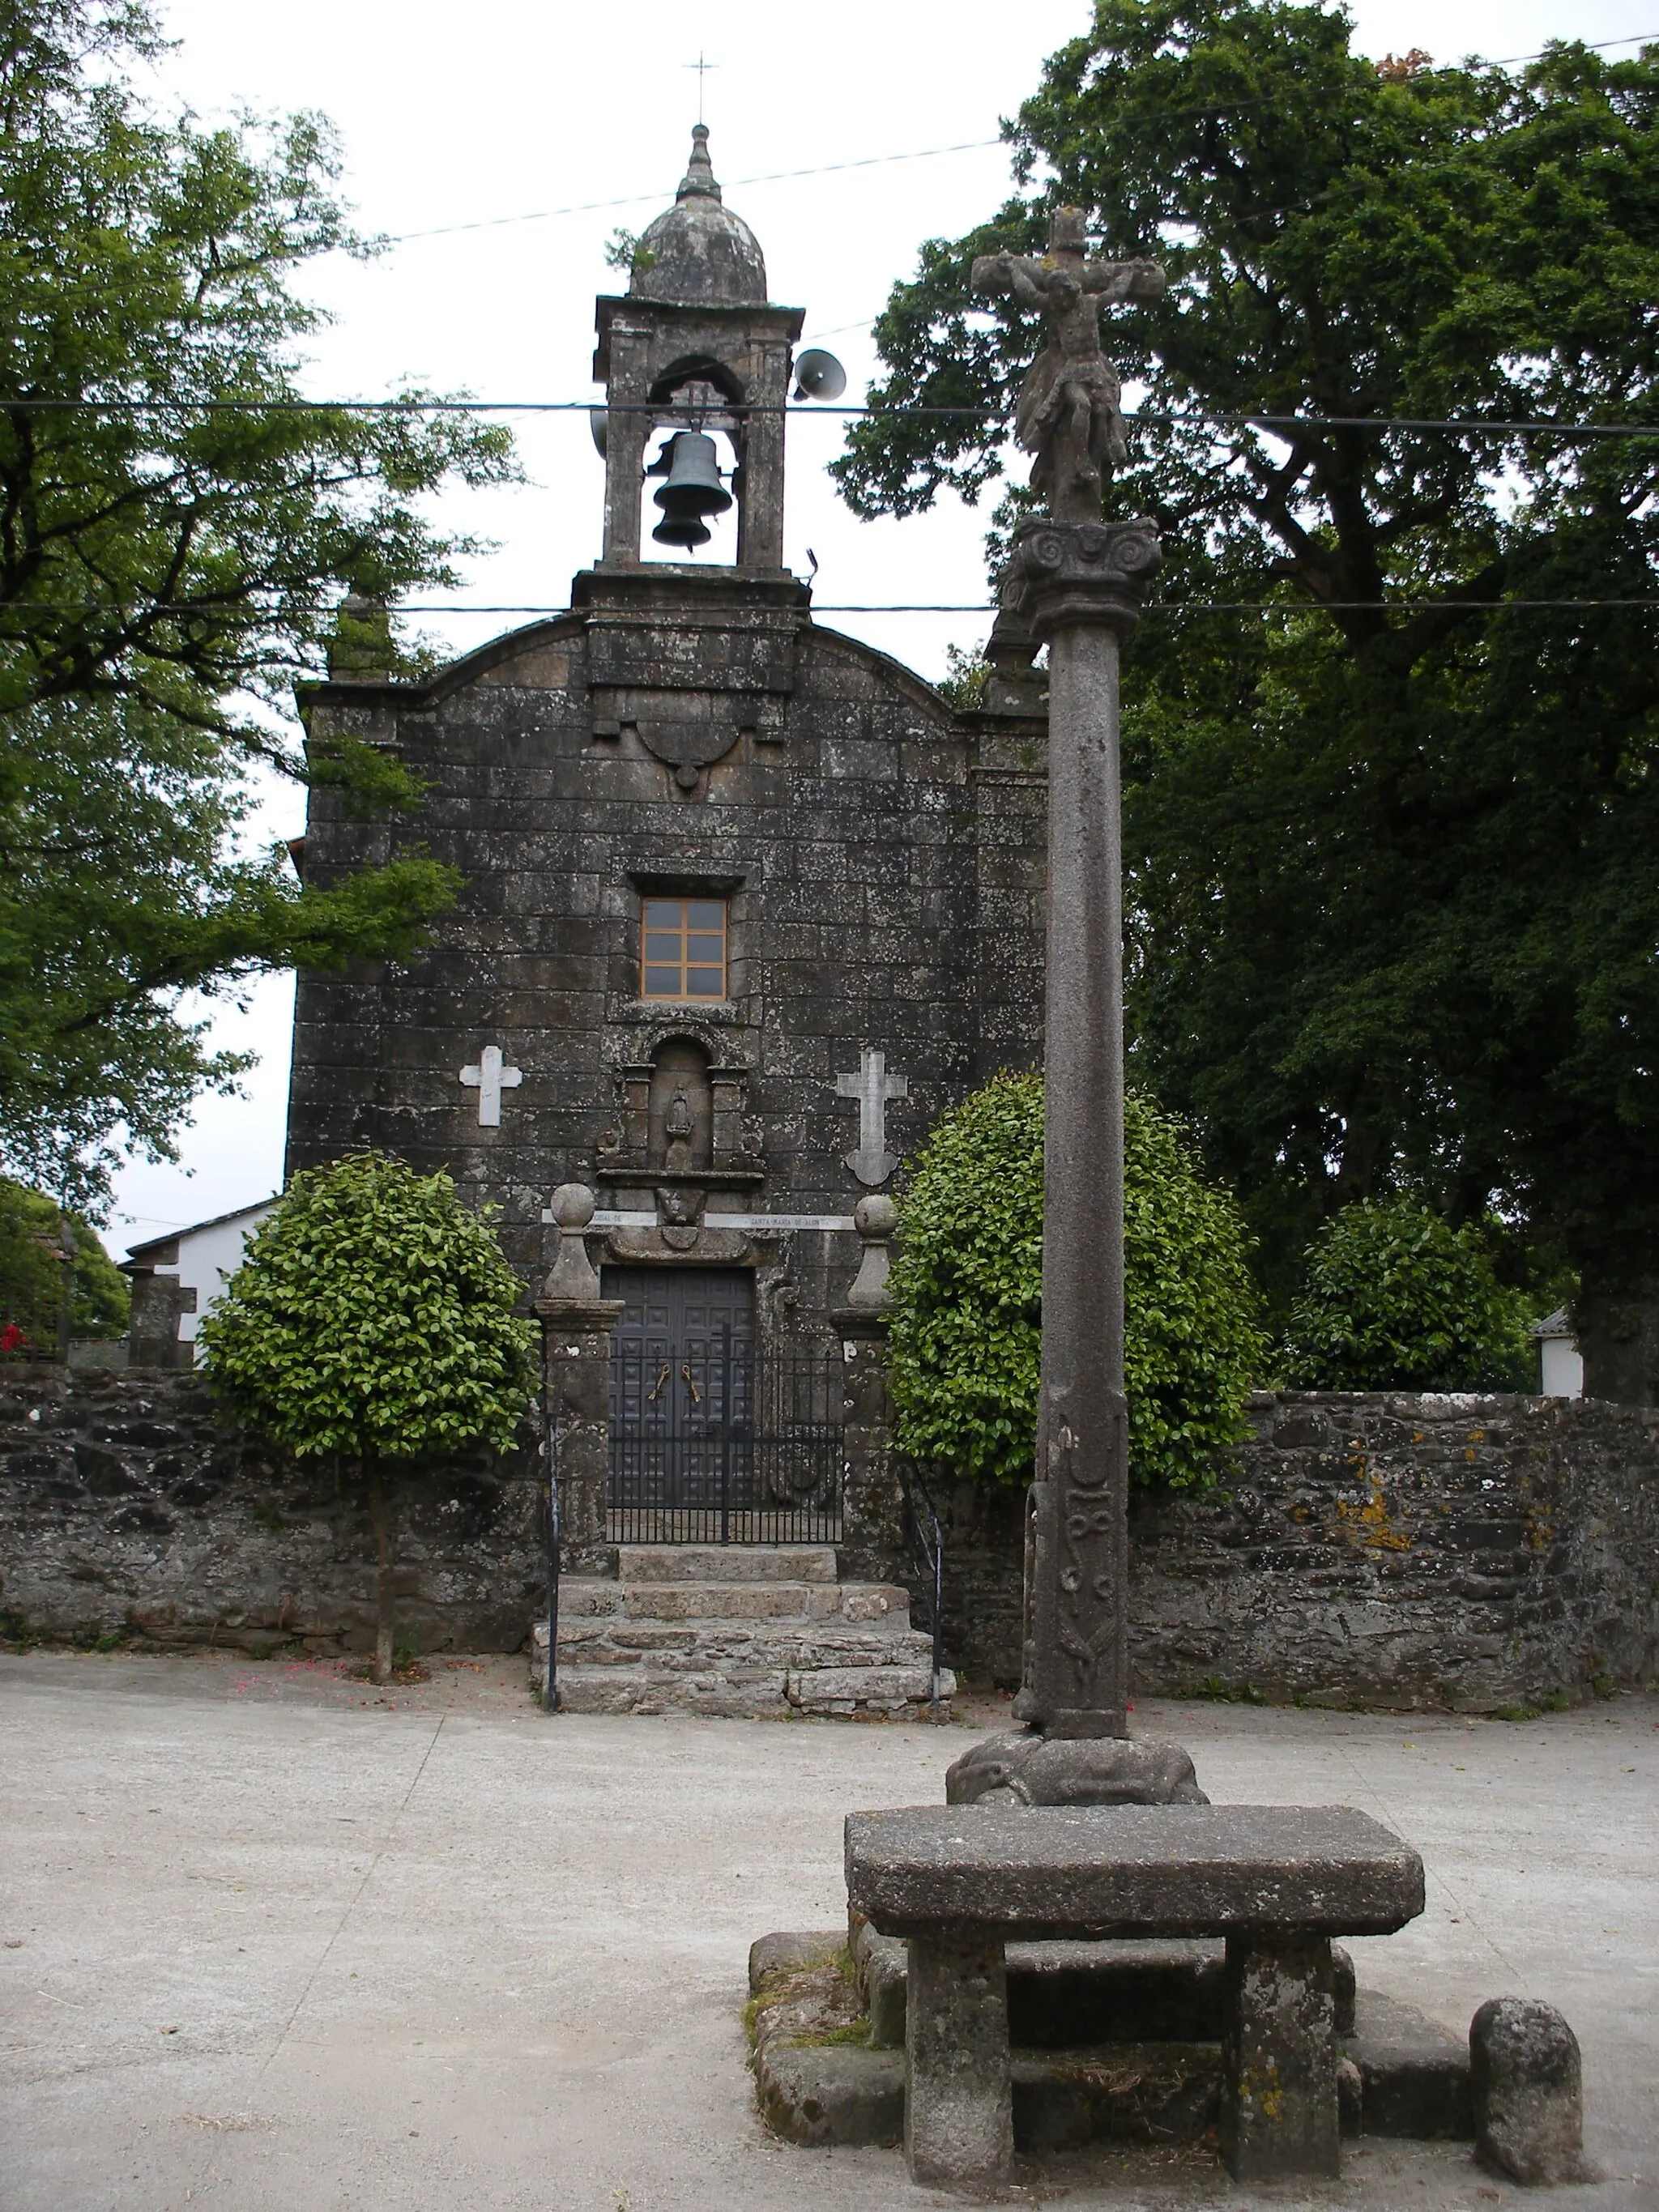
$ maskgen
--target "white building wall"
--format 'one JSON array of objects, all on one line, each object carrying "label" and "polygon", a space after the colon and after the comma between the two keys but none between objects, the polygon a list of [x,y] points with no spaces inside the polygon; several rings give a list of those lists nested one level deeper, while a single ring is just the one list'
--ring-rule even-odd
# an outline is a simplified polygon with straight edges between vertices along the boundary
[{"label": "white building wall", "polygon": [[1542,1395],[1577,1399],[1583,1395],[1583,1362],[1575,1340],[1565,1336],[1549,1336],[1540,1339]]},{"label": "white building wall", "polygon": [[197,1290],[196,1312],[180,1315],[179,1340],[193,1343],[200,1322],[222,1294],[227,1279],[240,1264],[247,1238],[273,1209],[275,1199],[224,1220],[180,1234],[178,1240],[179,1264],[157,1272],[177,1274],[182,1285]]}]

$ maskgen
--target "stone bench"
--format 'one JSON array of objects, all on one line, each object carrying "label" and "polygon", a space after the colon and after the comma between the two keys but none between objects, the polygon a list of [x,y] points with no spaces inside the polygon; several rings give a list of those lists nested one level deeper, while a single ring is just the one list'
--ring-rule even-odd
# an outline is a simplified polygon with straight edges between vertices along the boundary
[{"label": "stone bench", "polygon": [[1221,2150],[1237,2179],[1338,2172],[1339,2127],[1332,1936],[1392,1933],[1424,1911],[1424,1872],[1419,1856],[1380,1824],[1350,1808],[1220,1806],[1024,1807],[981,1803],[850,1814],[845,1828],[848,1906],[881,1933],[908,1940],[905,2149],[912,2179],[963,2189],[983,2189],[1006,2178],[1012,2154],[1010,2057],[1004,1944],[1012,1940],[1225,1938]]}]

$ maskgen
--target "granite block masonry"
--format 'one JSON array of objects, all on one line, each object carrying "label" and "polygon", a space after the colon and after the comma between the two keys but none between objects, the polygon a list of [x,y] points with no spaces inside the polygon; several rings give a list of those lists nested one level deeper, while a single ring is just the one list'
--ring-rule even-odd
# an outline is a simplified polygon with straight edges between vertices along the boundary
[{"label": "granite block masonry", "polygon": [[[217,1422],[205,1380],[191,1372],[0,1368],[0,1633],[82,1643],[104,1638],[158,1648],[219,1647],[263,1656],[282,1647],[323,1656],[374,1650],[376,1550],[366,1502],[317,1467],[297,1467]],[[520,1449],[506,1455],[483,1451],[416,1467],[388,1480],[397,1545],[392,1583],[397,1641],[425,1652],[516,1650],[545,1589],[546,1529],[537,1437],[528,1425]]]},{"label": "granite block masonry", "polygon": [[[354,604],[323,683],[298,696],[312,746],[359,741],[391,754],[419,781],[422,799],[393,825],[357,820],[320,781],[311,792],[303,873],[326,886],[416,841],[460,877],[459,899],[410,958],[299,981],[287,1154],[290,1172],[368,1144],[455,1178],[465,1200],[496,1208],[503,1244],[545,1322],[544,1381],[567,1571],[603,1577],[619,1541],[837,1542],[857,1579],[890,1583],[902,1509],[896,1470],[872,1421],[893,1176],[932,1124],[990,1073],[1041,1055],[1043,716],[1040,683],[968,713],[899,663],[816,620],[811,587],[784,567],[785,418],[804,311],[770,301],[760,241],[724,200],[701,124],[674,202],[645,229],[625,292],[595,302],[596,437],[605,464],[600,558],[572,581],[568,609],[418,678],[394,673],[389,611]],[[804,1657],[789,1670],[806,1704],[843,1704]],[[544,1194],[581,1189],[585,1215],[568,1224]],[[578,1259],[588,1279],[574,1302],[554,1278]],[[543,1643],[556,1671],[565,1640],[550,1622]]]},{"label": "granite block masonry", "polygon": [[[606,386],[603,554],[573,582],[568,611],[497,639],[430,676],[405,681],[343,649],[300,701],[313,745],[355,738],[394,756],[425,787],[421,805],[392,827],[356,820],[325,787],[313,788],[302,866],[323,886],[414,840],[461,874],[459,902],[411,958],[300,978],[287,1161],[291,1171],[368,1143],[454,1176],[467,1198],[499,1206],[504,1247],[528,1285],[553,1257],[542,1211],[550,1188],[579,1182],[596,1192],[595,1263],[630,1271],[622,1294],[648,1304],[645,1270],[739,1274],[757,1352],[830,1346],[866,1253],[853,1224],[857,1202],[884,1188],[938,1116],[999,1067],[1035,1066],[1042,1036],[1044,715],[1039,690],[963,713],[909,669],[815,618],[811,588],[783,568],[784,415],[803,311],[770,302],[760,243],[723,198],[701,129],[675,203],[648,228],[627,293],[597,301],[595,374]],[[699,564],[684,534],[652,544],[659,441],[691,434],[725,456],[736,541]]]},{"label": "granite block masonry", "polygon": [[[1131,1686],[1141,1696],[1205,1692],[1486,1712],[1655,1681],[1659,1668],[1659,1419],[1651,1410],[1582,1400],[1370,1394],[1261,1394],[1251,1403],[1251,1437],[1218,1471],[1218,1489],[1206,1499],[1132,1492],[1129,1517]],[[933,1482],[945,1530],[946,1660],[970,1681],[1013,1683],[1020,1680],[1023,1531],[1020,1497]]]},{"label": "granite block masonry", "polygon": [[[1659,1668],[1659,1419],[1649,1412],[1583,1401],[1489,1399],[1474,1404],[1329,1395],[1267,1399],[1255,1409],[1258,1432],[1214,1500],[1138,1501],[1130,1522],[1131,1681],[1140,1695],[1253,1686],[1266,1697],[1487,1711],[1651,1681]],[[217,1421],[204,1378],[186,1371],[0,1367],[0,1609],[9,1633],[270,1649],[303,1634],[325,1650],[372,1644],[374,1548],[367,1516],[323,1478],[297,1479]],[[517,1650],[545,1597],[544,1480],[531,1435],[520,1452],[425,1469],[412,1484],[398,1571],[413,1640],[427,1650]],[[981,1681],[1018,1679],[1020,1499],[945,1496],[947,1662]],[[843,1572],[874,1582],[903,1581],[902,1550],[875,1501],[862,1532],[837,1548]],[[879,1395],[877,1362],[860,1346],[851,1394]],[[583,1571],[609,1571],[605,1547],[595,1543]]]}]

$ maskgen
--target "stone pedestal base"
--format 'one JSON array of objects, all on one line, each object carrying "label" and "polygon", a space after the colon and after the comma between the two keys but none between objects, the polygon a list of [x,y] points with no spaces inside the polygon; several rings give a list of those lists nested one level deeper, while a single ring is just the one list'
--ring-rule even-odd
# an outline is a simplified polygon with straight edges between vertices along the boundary
[{"label": "stone pedestal base", "polygon": [[1191,1758],[1181,1746],[1159,1740],[1046,1737],[1037,1730],[1013,1730],[984,1739],[959,1758],[946,1773],[946,1802],[961,1805],[985,1801],[1042,1805],[1208,1804],[1209,1800],[1198,1785]]},{"label": "stone pedestal base", "polygon": [[1334,1980],[1330,1942],[1327,1937],[1258,1939],[1231,1935],[1227,1941],[1219,2140],[1223,2157],[1236,2179],[1257,2179],[1288,2174],[1336,2176],[1340,2163]]},{"label": "stone pedestal base", "polygon": [[1003,1942],[980,1932],[961,1936],[912,1937],[908,1942],[904,2146],[911,2180],[970,2191],[993,2187],[1007,2176],[1012,2156],[1012,2089]]}]

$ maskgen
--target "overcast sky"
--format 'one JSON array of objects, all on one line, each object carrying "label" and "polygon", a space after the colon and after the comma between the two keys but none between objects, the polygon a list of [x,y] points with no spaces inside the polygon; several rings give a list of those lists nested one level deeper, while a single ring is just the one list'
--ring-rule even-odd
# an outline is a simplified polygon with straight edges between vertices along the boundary
[{"label": "overcast sky", "polygon": [[[163,17],[179,45],[155,72],[155,96],[211,121],[240,111],[321,110],[340,131],[346,191],[362,228],[401,241],[368,266],[338,257],[319,270],[315,292],[337,320],[314,343],[308,386],[319,395],[379,397],[410,380],[494,399],[591,398],[593,296],[621,287],[603,252],[614,228],[638,229],[673,198],[697,113],[699,51],[713,65],[701,81],[716,175],[763,243],[773,300],[805,308],[806,341],[821,340],[847,363],[855,400],[874,366],[867,325],[927,236],[955,234],[997,207],[1010,183],[997,125],[1035,85],[1044,57],[1086,26],[1087,0],[809,6],[738,0],[703,11],[661,0],[575,6],[561,0],[295,0],[258,9],[235,0],[164,0]],[[134,1162],[118,1178],[112,1249],[268,1196],[281,1177],[292,978],[270,978],[215,1022],[223,1044],[261,1054],[240,1099],[202,1101],[175,1169]],[[804,574],[809,544],[818,557],[817,599],[982,601],[981,517],[955,505],[906,522],[857,523],[835,499],[822,468],[841,443],[836,419],[791,420],[786,560]],[[475,605],[564,605],[571,575],[599,554],[602,471],[583,415],[518,422],[525,486],[442,501],[441,522],[495,541],[496,550],[473,562],[459,599]],[[1421,46],[1437,59],[1522,56],[1552,37],[1659,38],[1659,0],[1359,0],[1355,44],[1372,55]],[[946,644],[981,641],[987,617],[829,617],[933,678],[944,672]],[[422,629],[456,651],[514,626],[514,617],[431,617]],[[301,793],[278,800],[271,829],[292,835],[304,820]],[[514,220],[606,200],[628,204]],[[781,179],[772,173],[872,165]]]}]

